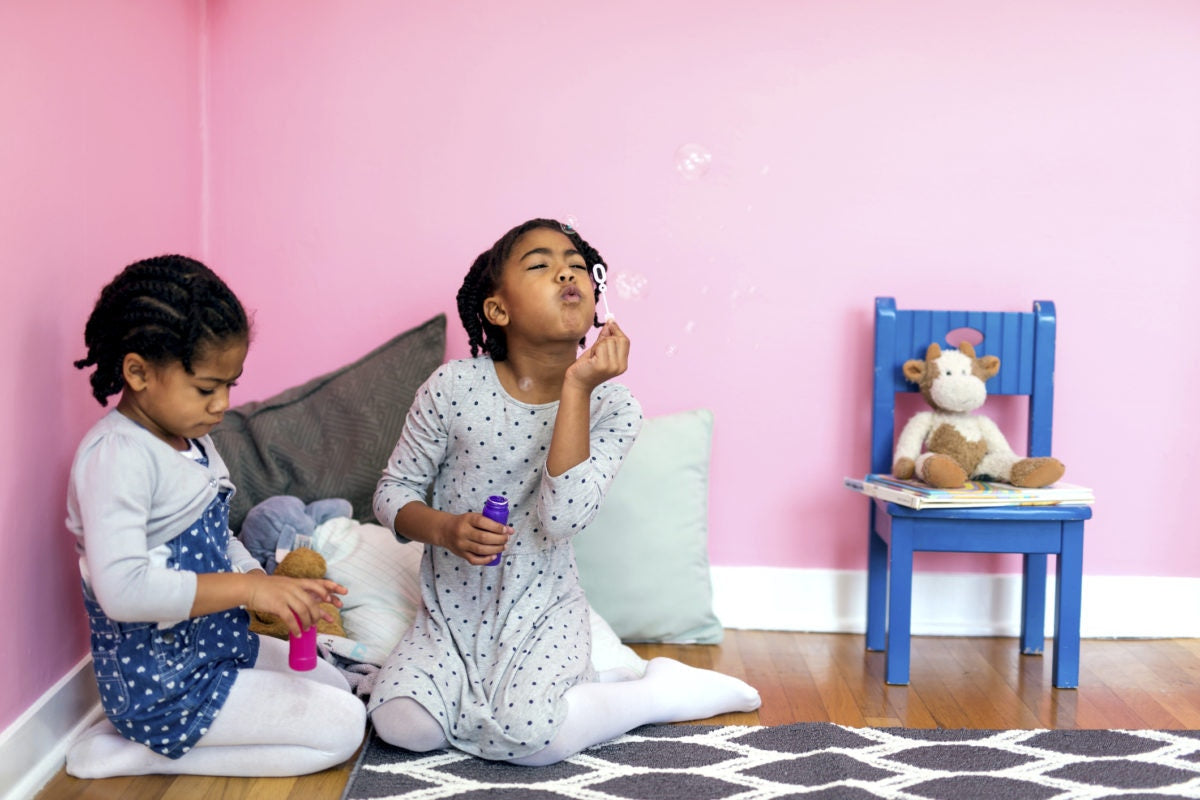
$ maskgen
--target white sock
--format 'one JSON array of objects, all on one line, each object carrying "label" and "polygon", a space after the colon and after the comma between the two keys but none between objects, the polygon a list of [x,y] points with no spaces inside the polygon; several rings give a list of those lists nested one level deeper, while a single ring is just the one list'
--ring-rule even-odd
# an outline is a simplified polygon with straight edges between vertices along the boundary
[{"label": "white sock", "polygon": [[362,742],[366,718],[365,705],[348,690],[348,685],[339,671],[323,660],[310,672],[296,673],[286,667],[287,643],[264,636],[256,668],[240,670],[225,703],[211,727],[191,751],[174,760],[121,736],[106,719],[86,730],[68,751],[66,771],[79,779],[148,774],[188,774],[248,777],[301,775],[326,769],[346,761]]},{"label": "white sock", "polygon": [[695,668],[668,658],[655,658],[649,662],[644,677],[634,680],[577,684],[564,694],[568,704],[567,716],[549,746],[527,757],[512,759],[512,763],[531,766],[542,766],[558,762],[591,746],[617,737],[641,725],[703,719],[724,713],[753,711],[761,705],[761,699],[755,689],[739,679],[710,670]]}]

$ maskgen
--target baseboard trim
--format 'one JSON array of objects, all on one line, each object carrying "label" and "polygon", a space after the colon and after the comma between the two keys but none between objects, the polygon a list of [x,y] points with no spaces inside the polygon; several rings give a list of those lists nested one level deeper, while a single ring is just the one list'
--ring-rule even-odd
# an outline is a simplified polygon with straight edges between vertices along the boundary
[{"label": "baseboard trim", "polygon": [[[714,611],[725,627],[768,630],[863,633],[865,628],[866,575],[864,571],[713,566]],[[1084,638],[1200,638],[1200,616],[1193,611],[1200,606],[1200,578],[1083,576],[1081,634]],[[917,635],[1019,636],[1020,575],[918,573],[913,581],[912,632]],[[1052,636],[1055,581],[1052,563],[1047,590],[1046,634]]]},{"label": "baseboard trim", "polygon": [[78,734],[102,715],[90,654],[83,659],[0,734],[0,800],[31,800],[63,766],[68,747]]}]

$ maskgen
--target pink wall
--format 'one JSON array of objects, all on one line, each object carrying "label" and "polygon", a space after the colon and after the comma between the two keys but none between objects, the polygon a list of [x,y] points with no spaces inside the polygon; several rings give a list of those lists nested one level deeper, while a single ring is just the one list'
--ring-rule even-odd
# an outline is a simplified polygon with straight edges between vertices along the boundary
[{"label": "pink wall", "polygon": [[[1100,498],[1085,559],[1089,573],[1200,576],[1200,545],[1180,498],[1187,495],[1185,460],[1200,447],[1194,400],[1200,368],[1175,348],[1193,339],[1187,317],[1159,309],[1200,289],[1200,93],[1200,7],[1188,2],[842,3],[705,2],[350,4],[260,0],[212,3],[212,261],[238,274],[239,286],[258,311],[259,334],[243,384],[245,397],[261,397],[345,361],[437,310],[452,315],[452,356],[465,353],[452,299],[470,260],[511,224],[533,215],[574,216],[617,275],[644,277],[642,294],[612,304],[635,343],[628,380],[652,414],[705,404],[716,411],[711,519],[713,560],[718,564],[862,568],[864,501],[838,488],[841,476],[865,472],[872,297],[892,293],[903,306],[1029,308],[1033,299],[1054,299],[1061,317],[1056,446],[1072,480],[1094,485]],[[689,180],[676,169],[675,152],[693,141],[713,155],[708,174]],[[1136,335],[1116,322],[1137,317]]]},{"label": "pink wall", "polygon": [[[1200,366],[1178,350],[1195,339],[1176,303],[1200,292],[1200,93],[1200,6],[1181,2],[856,2],[447,3],[185,0],[176,2],[0,3],[0,235],[8,313],[1,317],[6,411],[0,491],[7,520],[2,578],[33,613],[11,622],[0,662],[0,730],[83,655],[86,641],[63,512],[65,475],[78,437],[100,412],[70,361],[81,354],[81,325],[100,285],[128,260],[168,249],[199,253],[223,273],[257,315],[258,335],[238,400],[258,399],[353,358],[396,332],[444,310],[451,316],[451,356],[466,354],[452,299],[470,260],[510,225],[532,215],[570,216],[609,260],[613,309],[636,342],[629,381],[651,415],[703,405],[716,411],[711,521],[715,564],[861,569],[863,501],[838,488],[841,475],[865,472],[871,298],[893,293],[901,305],[1027,307],[1035,297],[1057,300],[1061,323],[1055,448],[1072,479],[1098,490],[1085,567],[1089,574],[1200,576],[1200,548],[1186,509],[1185,459],[1200,448],[1200,425],[1193,416]],[[690,180],[676,169],[676,149],[691,141],[713,155],[708,173]],[[635,296],[621,297],[616,282],[642,279]],[[1138,331],[1122,332],[1117,320],[1138,315]],[[934,564],[972,570],[979,561]]]},{"label": "pink wall", "polygon": [[125,263],[155,252],[199,250],[200,188],[198,61],[199,2],[42,1],[0,4],[0,282],[6,310],[0,316],[0,390],[6,419],[0,434],[0,504],[5,522],[0,531],[0,582],[10,605],[0,662],[0,731],[85,655],[88,638],[72,541],[64,529],[66,476],[78,439],[103,410],[91,397],[86,377],[70,365],[83,355],[82,326],[100,289]]}]

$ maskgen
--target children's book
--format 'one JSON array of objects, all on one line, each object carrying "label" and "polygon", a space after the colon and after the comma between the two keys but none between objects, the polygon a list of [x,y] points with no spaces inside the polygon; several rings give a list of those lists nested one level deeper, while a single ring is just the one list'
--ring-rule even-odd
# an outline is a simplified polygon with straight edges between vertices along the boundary
[{"label": "children's book", "polygon": [[843,483],[845,487],[869,496],[911,508],[988,507],[1022,505],[1090,505],[1095,502],[1092,489],[1060,481],[1047,487],[1033,489],[1016,487],[1005,483],[978,481],[968,481],[963,488],[939,489],[914,480],[902,480],[886,474],[869,474],[864,479],[844,478]]}]

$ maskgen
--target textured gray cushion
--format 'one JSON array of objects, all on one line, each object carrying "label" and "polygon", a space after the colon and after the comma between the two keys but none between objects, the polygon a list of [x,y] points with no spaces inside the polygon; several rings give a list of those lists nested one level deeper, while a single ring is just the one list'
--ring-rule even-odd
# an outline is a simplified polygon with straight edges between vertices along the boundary
[{"label": "textured gray cushion", "polygon": [[237,489],[231,509],[230,527],[237,532],[249,508],[274,495],[295,495],[305,502],[334,497],[349,499],[358,520],[373,521],[372,496],[381,471],[397,441],[416,390],[445,359],[446,315],[439,315],[403,333],[350,364],[285,391],[265,401],[252,402],[230,409],[212,435],[221,456],[227,463]]}]

